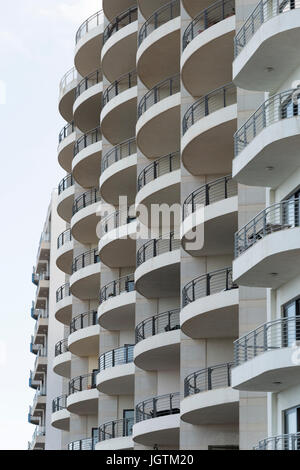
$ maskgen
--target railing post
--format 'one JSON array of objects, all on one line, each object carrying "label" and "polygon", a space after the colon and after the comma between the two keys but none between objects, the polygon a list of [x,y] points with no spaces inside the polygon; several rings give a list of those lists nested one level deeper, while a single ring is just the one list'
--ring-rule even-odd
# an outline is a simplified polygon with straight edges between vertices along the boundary
[{"label": "railing post", "polygon": [[207,274],[206,277],[206,296],[209,296],[210,294],[210,274]]},{"label": "railing post", "polygon": [[153,398],[153,417],[156,417],[157,415],[157,399],[155,398]]},{"label": "railing post", "polygon": [[227,383],[230,388],[231,385],[231,365],[229,362],[227,365]]},{"label": "railing post", "polygon": [[207,388],[208,390],[212,390],[212,370],[213,369],[209,368],[207,370],[207,380],[208,378]]},{"label": "railing post", "polygon": [[153,337],[156,333],[155,328],[155,318],[153,315],[152,320],[152,335]]}]

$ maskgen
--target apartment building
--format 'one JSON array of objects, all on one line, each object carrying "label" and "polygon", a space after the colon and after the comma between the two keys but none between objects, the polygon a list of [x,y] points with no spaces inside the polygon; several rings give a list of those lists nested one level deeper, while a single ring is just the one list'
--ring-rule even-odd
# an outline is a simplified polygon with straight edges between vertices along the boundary
[{"label": "apartment building", "polygon": [[[198,0],[103,0],[103,10],[88,18],[76,32],[74,65],[60,83],[59,110],[66,123],[59,136],[58,161],[67,174],[59,184],[55,215],[64,225],[54,244],[56,296],[51,319],[55,333],[52,337],[53,358],[48,357],[46,422],[42,420],[40,426],[51,423],[52,429],[43,439],[45,447],[72,450],[170,449],[233,450],[240,449],[299,448],[299,325],[299,172],[297,158],[299,117],[297,88],[300,72],[297,44],[300,21],[297,1]],[[58,324],[61,335],[54,345]],[[49,395],[49,369],[53,385]],[[50,327],[48,331],[48,355],[50,344]],[[54,271],[50,272],[50,292]]]}]

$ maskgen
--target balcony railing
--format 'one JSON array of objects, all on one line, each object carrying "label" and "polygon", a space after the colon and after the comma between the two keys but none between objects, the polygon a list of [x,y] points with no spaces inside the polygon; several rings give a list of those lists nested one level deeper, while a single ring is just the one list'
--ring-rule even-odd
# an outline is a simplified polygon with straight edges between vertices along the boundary
[{"label": "balcony railing", "polygon": [[32,441],[30,442],[28,442],[28,450],[33,450],[35,446],[36,442],[36,440],[38,437],[42,437],[45,436],[46,432],[45,427],[43,426],[36,426],[35,430],[32,437]]},{"label": "balcony railing", "polygon": [[36,372],[38,364],[38,360],[41,358],[46,358],[48,353],[46,347],[41,347],[38,351],[36,357],[34,365],[34,371]]},{"label": "balcony railing", "polygon": [[263,210],[253,219],[235,234],[235,257],[237,258],[248,249],[268,235],[276,232],[292,228],[299,227],[300,199],[290,199],[273,205]]},{"label": "balcony railing", "polygon": [[100,202],[101,198],[98,189],[92,189],[82,194],[78,197],[75,200],[73,206],[72,212],[73,216],[80,210],[89,206],[95,203]]},{"label": "balcony railing", "polygon": [[263,24],[270,19],[282,13],[299,8],[300,6],[300,0],[261,0],[258,4],[237,33],[234,40],[234,47],[235,57],[239,56],[238,55],[251,39],[261,26]]},{"label": "balcony railing", "polygon": [[138,423],[145,420],[159,417],[164,416],[176,414],[180,413],[180,395],[179,391],[174,393],[168,394],[148,399],[136,405],[136,422]]},{"label": "balcony railing", "polygon": [[258,135],[266,128],[275,123],[285,119],[300,115],[300,106],[297,104],[293,104],[292,99],[294,91],[291,89],[272,96],[262,104],[248,120],[238,129],[234,135],[234,139],[235,157],[245,149],[254,139]]},{"label": "balcony railing", "polygon": [[68,229],[66,230],[60,234],[57,240],[57,247],[58,249],[62,247],[65,244],[71,241],[72,241],[72,236],[71,229]]},{"label": "balcony railing", "polygon": [[103,107],[112,99],[124,91],[129,89],[137,85],[137,72],[135,71],[131,71],[131,72],[124,74],[110,85],[108,87],[103,94]]},{"label": "balcony railing", "polygon": [[63,395],[53,399],[52,404],[52,413],[63,410],[67,408],[67,395]]},{"label": "balcony railing", "polygon": [[97,311],[90,311],[81,314],[73,318],[70,324],[70,334],[71,334],[79,330],[86,328],[90,326],[93,326],[97,324]]},{"label": "balcony railing", "polygon": [[119,348],[111,350],[101,355],[100,356],[98,362],[99,372],[104,370],[110,368],[120,365],[128,364],[133,362],[133,355],[134,345],[125,345]]},{"label": "balcony railing", "polygon": [[138,190],[139,190],[150,182],[164,175],[180,169],[180,152],[178,151],[162,157],[161,157],[150,164],[144,168],[138,177]]},{"label": "balcony railing", "polygon": [[139,47],[141,44],[148,35],[161,26],[171,20],[178,17],[180,14],[180,0],[173,0],[165,5],[164,5],[152,14],[143,25],[140,30],[139,35],[138,41]]},{"label": "balcony railing", "polygon": [[183,37],[183,51],[192,40],[204,31],[214,25],[225,19],[235,15],[235,0],[218,0],[200,13],[189,25],[185,31]]},{"label": "balcony railing", "polygon": [[202,186],[191,193],[186,199],[183,204],[183,220],[191,214],[195,212],[197,208],[203,206],[207,206],[214,203],[237,195],[237,185],[236,181],[232,179],[231,175],[229,175],[210,182]]},{"label": "balcony railing", "polygon": [[117,145],[107,152],[102,159],[101,164],[101,171],[102,173],[113,164],[131,155],[135,154],[137,150],[136,141],[135,136]]},{"label": "balcony railing", "polygon": [[154,336],[158,334],[172,331],[180,329],[180,308],[172,310],[166,312],[160,313],[143,321],[136,326],[135,333],[136,343],[137,343],[147,338]]},{"label": "balcony railing", "polygon": [[102,82],[102,71],[100,70],[96,70],[80,81],[76,88],[75,93],[75,99],[76,99],[84,92],[95,85],[101,82]]},{"label": "balcony railing", "polygon": [[133,6],[121,13],[116,17],[114,19],[111,23],[110,22],[106,28],[105,28],[103,36],[103,44],[105,44],[108,39],[114,34],[124,27],[128,25],[137,20],[138,13],[137,6]]},{"label": "balcony railing", "polygon": [[67,137],[72,134],[75,130],[74,120],[73,122],[66,124],[60,132],[59,135],[59,144]]},{"label": "balcony railing", "polygon": [[162,236],[159,238],[150,240],[143,245],[137,252],[137,266],[139,266],[148,260],[165,253],[180,249],[180,241],[179,237],[172,231],[170,234]]},{"label": "balcony railing", "polygon": [[182,296],[183,307],[193,302],[198,299],[215,294],[221,292],[227,291],[238,288],[238,286],[232,282],[232,268],[228,267],[202,275],[188,283],[183,289]]},{"label": "balcony railing", "polygon": [[96,388],[96,375],[97,371],[95,371],[95,372],[84,375],[79,376],[70,380],[69,385],[69,395],[79,392]]},{"label": "balcony railing", "polygon": [[74,158],[80,152],[89,146],[102,140],[102,135],[100,126],[98,126],[98,127],[81,136],[75,143],[74,148]]},{"label": "balcony railing", "polygon": [[281,318],[264,324],[247,334],[243,336],[234,342],[234,350],[235,366],[240,365],[266,352],[293,346],[296,342],[300,340],[300,318],[296,316],[297,317],[291,317]]},{"label": "balcony railing", "polygon": [[187,132],[189,128],[201,119],[211,114],[228,106],[235,104],[237,99],[236,96],[236,88],[233,83],[229,83],[211,92],[197,100],[192,106],[188,109],[183,118],[183,135]]},{"label": "balcony railing", "polygon": [[128,437],[132,435],[132,430],[134,422],[134,418],[127,418],[113,421],[103,424],[98,428],[99,432],[99,442],[101,442],[112,439],[117,438],[124,437]]},{"label": "balcony railing", "polygon": [[118,210],[110,214],[104,218],[101,222],[101,227],[102,233],[103,235],[107,233],[112,230],[116,229],[124,225],[130,224],[132,222],[136,220],[136,216],[129,215],[131,211],[128,207],[127,210]]},{"label": "balcony railing", "polygon": [[220,388],[231,387],[231,370],[234,363],[226,363],[202,369],[187,376],[184,381],[184,396],[187,397],[195,394]]},{"label": "balcony railing", "polygon": [[131,275],[124,276],[105,285],[100,291],[100,303],[104,302],[110,298],[115,297],[123,293],[131,292],[135,290],[134,275],[135,274],[129,274]]},{"label": "balcony railing", "polygon": [[48,318],[49,314],[48,310],[46,309],[37,309],[33,306],[35,305],[33,301],[32,303],[31,312],[31,317],[36,320],[39,318]]},{"label": "balcony railing", "polygon": [[100,10],[94,14],[89,17],[88,19],[83,22],[79,28],[76,33],[75,42],[77,44],[81,38],[85,36],[90,31],[98,26],[103,23],[103,10]]},{"label": "balcony railing", "polygon": [[300,450],[300,433],[294,433],[292,434],[285,434],[267,438],[263,440],[259,441],[258,445],[253,450],[284,450],[288,451],[295,450]]},{"label": "balcony railing", "polygon": [[146,93],[139,103],[138,108],[138,116],[139,118],[151,107],[162,100],[179,92],[180,90],[180,75],[176,75],[166,79],[157,84],[157,85]]},{"label": "balcony railing", "polygon": [[72,266],[72,273],[74,273],[81,269],[82,269],[90,265],[100,263],[100,258],[98,254],[98,249],[93,249],[79,255],[75,258],[74,259]]},{"label": "balcony railing", "polygon": [[74,182],[72,174],[68,174],[62,179],[58,186],[58,193],[59,195],[68,188],[72,186],[73,186]]},{"label": "balcony railing", "polygon": [[91,438],[85,438],[87,439],[83,439],[75,441],[69,444],[68,445],[68,450],[73,451],[83,451],[94,450],[95,445],[96,443],[95,439]]},{"label": "balcony railing", "polygon": [[70,291],[70,287],[69,283],[67,283],[63,285],[58,289],[57,288],[56,295],[56,302],[58,302],[71,295]]},{"label": "balcony railing", "polygon": [[64,338],[66,339],[60,340],[60,341],[56,343],[55,348],[55,357],[56,357],[65,353],[69,351],[68,344],[68,338]]},{"label": "balcony railing", "polygon": [[77,80],[78,76],[77,72],[74,66],[70,70],[68,70],[62,78],[60,82],[60,87],[59,85],[60,90],[60,94],[61,96],[65,94],[66,90],[73,81]]}]

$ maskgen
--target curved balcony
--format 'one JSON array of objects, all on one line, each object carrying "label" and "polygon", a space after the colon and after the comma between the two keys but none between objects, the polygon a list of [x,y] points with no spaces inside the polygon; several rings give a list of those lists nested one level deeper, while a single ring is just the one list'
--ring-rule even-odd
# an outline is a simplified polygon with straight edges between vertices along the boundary
[{"label": "curved balcony", "polygon": [[71,269],[73,257],[73,240],[71,230],[67,229],[58,236],[57,243],[57,253],[56,264],[58,268],[62,271],[67,274],[71,274]]},{"label": "curved balcony", "polygon": [[253,450],[277,450],[275,451],[282,450],[287,451],[296,450],[300,450],[300,433],[295,433],[291,434],[287,434],[279,435],[271,437],[261,440],[258,444]]},{"label": "curved balcony", "polygon": [[298,43],[300,39],[300,31],[299,27],[300,17],[300,1],[274,2],[270,0],[261,0],[247,19],[241,29],[238,31],[234,41],[235,49],[235,59],[233,63],[233,75],[236,85],[244,89],[264,91],[271,91],[279,88],[286,78],[294,72],[298,59],[297,52],[293,45]]},{"label": "curved balcony", "polygon": [[239,293],[236,285],[232,280],[232,268],[225,268],[202,275],[188,283],[183,289],[182,296],[182,301],[183,305],[180,318],[182,331],[191,338],[232,338],[238,336],[238,315]]},{"label": "curved balcony", "polygon": [[117,144],[135,134],[135,129],[137,117],[137,75],[135,70],[121,76],[110,85],[108,87],[103,94],[103,108],[101,114],[101,127],[103,134],[109,142],[113,145]]},{"label": "curved balcony", "polygon": [[130,345],[128,344],[100,355],[98,364],[97,387],[100,392],[110,395],[131,395],[134,391],[134,375],[135,369],[133,361],[133,357],[134,345]]},{"label": "curved balcony", "polygon": [[62,395],[62,396],[55,398],[52,402],[52,409],[51,424],[54,428],[65,431],[69,431],[70,423],[70,414],[67,410],[66,408],[67,404],[67,395]]},{"label": "curved balcony", "polygon": [[74,156],[72,164],[72,171],[74,179],[84,188],[97,187],[99,179],[102,151],[102,137],[101,128],[97,127],[80,137],[76,142],[74,146]]},{"label": "curved balcony", "polygon": [[181,59],[182,80],[186,88],[191,95],[195,97],[206,94],[209,90],[219,87],[223,83],[231,82],[232,76],[232,63],[234,54],[233,41],[235,30],[235,4],[234,0],[218,0],[209,6],[198,15],[190,24],[185,31],[183,37],[183,53]]},{"label": "curved balcony", "polygon": [[300,274],[300,256],[299,199],[290,199],[273,205],[267,208],[262,211],[235,234],[235,259],[233,265],[233,279],[239,284],[248,286],[277,288]]},{"label": "curved balcony", "polygon": [[98,189],[92,189],[77,197],[74,202],[73,209],[73,216],[71,220],[71,226],[72,236],[79,242],[83,244],[93,244],[98,243],[97,231],[97,226],[100,220],[99,208],[101,199]]},{"label": "curved balcony", "polygon": [[71,219],[72,215],[72,209],[74,198],[75,188],[72,174],[67,174],[62,180],[59,184],[58,188],[57,211],[60,217],[64,220],[69,223]]},{"label": "curved balcony", "polygon": [[76,316],[72,320],[70,326],[70,334],[68,338],[68,347],[71,352],[72,353],[80,357],[93,356],[98,355],[99,351],[99,338],[100,328],[97,322],[97,311],[89,311]]},{"label": "curved balcony", "polygon": [[111,83],[117,79],[117,78],[135,68],[136,64],[137,38],[138,23],[137,19],[138,15],[138,11],[136,6],[130,6],[129,8],[116,16],[107,26],[104,31],[103,40],[103,45],[101,57],[103,72],[107,78]]},{"label": "curved balcony", "polygon": [[71,353],[68,347],[68,338],[59,341],[55,346],[55,357],[53,361],[53,371],[57,374],[63,377],[68,378],[70,377],[71,369]]},{"label": "curved balcony", "polygon": [[130,274],[122,277],[109,283],[103,287],[100,292],[100,304],[98,310],[98,320],[100,325],[107,330],[130,330],[134,328],[135,320],[135,315],[136,293],[134,283],[134,274]]},{"label": "curved balcony", "polygon": [[181,24],[180,13],[180,0],[172,0],[162,6],[151,15],[147,16],[147,20],[140,29],[138,38],[137,69],[139,77],[149,89],[164,78],[178,73],[180,66],[180,28]]},{"label": "curved balcony", "polygon": [[98,408],[98,391],[96,387],[96,373],[90,373],[88,374],[79,376],[70,380],[69,385],[69,394],[67,398],[67,410],[72,413],[79,415],[93,415],[97,414]]},{"label": "curved balcony", "polygon": [[158,443],[162,446],[167,446],[174,449],[178,448],[179,444],[180,412],[180,393],[177,392],[148,399],[136,405],[136,423],[133,427],[133,440],[138,443],[149,446],[153,446]]},{"label": "curved balcony", "polygon": [[230,175],[210,182],[197,189],[188,196],[183,204],[182,244],[183,248],[192,255],[197,256],[218,255],[229,254],[233,253],[233,246],[232,242],[235,233],[238,227],[238,209],[237,184]]},{"label": "curved balcony", "polygon": [[101,224],[101,230],[102,236],[99,242],[99,254],[103,263],[112,268],[120,267],[135,266],[136,246],[136,217],[130,215],[130,209],[124,210],[119,210],[102,219]]},{"label": "curved balcony", "polygon": [[75,53],[74,62],[76,68],[83,77],[87,75],[96,69],[100,62],[101,50],[103,40],[104,20],[103,10],[100,10],[83,22],[77,31],[75,41]]},{"label": "curved balcony", "polygon": [[75,97],[75,89],[76,89],[79,77],[74,66],[62,77],[59,88],[59,111],[62,117],[69,123],[71,123],[73,119],[73,105]]},{"label": "curved balcony", "polygon": [[[164,80],[146,93],[139,103],[138,108],[138,121],[136,127],[137,142],[138,146],[145,156],[151,159],[157,158],[161,155],[176,152],[180,146],[180,106],[181,102],[180,93],[180,75],[175,76]],[[156,138],[152,139],[155,134]]]},{"label": "curved balcony", "polygon": [[118,205],[120,195],[125,194],[127,195],[129,204],[133,204],[136,193],[136,180],[137,152],[135,136],[115,146],[104,155],[101,162],[100,191],[103,198],[107,203],[114,205]]},{"label": "curved balcony", "polygon": [[167,297],[173,297],[177,296],[180,285],[180,240],[173,232],[166,236],[162,236],[159,238],[150,240],[143,245],[137,252],[137,268],[135,272],[135,280],[136,290],[142,295],[148,298]]},{"label": "curved balcony", "polygon": [[229,424],[238,423],[239,419],[239,392],[231,388],[231,370],[234,363],[225,363],[202,369],[187,376],[184,382],[184,399],[181,403],[181,419],[188,423],[196,425]]},{"label": "curved balcony", "polygon": [[300,368],[299,361],[299,349],[297,345],[300,335],[300,322],[299,317],[285,317],[266,323],[235,341],[234,346],[235,366],[232,371],[232,386],[239,390],[255,391],[278,392],[299,385],[299,372]]},{"label": "curved balcony", "polygon": [[134,361],[137,367],[146,370],[168,370],[179,367],[180,355],[180,309],[176,309],[160,313],[143,321],[137,325],[135,330],[136,344],[134,352]]},{"label": "curved balcony", "polygon": [[[202,97],[198,100],[188,109],[183,118],[183,135],[181,143],[182,155],[182,161],[187,170],[194,175],[204,174],[208,175],[222,173],[226,174],[231,173],[233,150],[233,135],[236,129],[237,123],[236,88],[231,82],[217,89]],[[196,157],[201,154],[201,158]]]},{"label": "curved balcony", "polygon": [[129,450],[133,449],[132,430],[134,422],[134,418],[127,418],[113,421],[105,423],[99,426],[98,431],[99,436],[99,440],[94,450]]},{"label": "curved balcony", "polygon": [[68,450],[71,451],[89,451],[94,450],[95,446],[95,440],[92,438],[87,438],[75,441],[74,441],[68,444]]},{"label": "curved balcony", "polygon": [[59,134],[58,155],[58,161],[61,167],[67,172],[71,172],[72,167],[73,149],[76,136],[74,122],[72,122],[65,125]]},{"label": "curved balcony", "polygon": [[101,98],[103,90],[102,74],[102,70],[96,70],[80,81],[75,92],[75,100],[73,109],[74,117],[74,121],[77,127],[84,133],[99,126],[99,117],[101,110]]},{"label": "curved balcony", "polygon": [[275,188],[279,185],[298,169],[298,163],[297,152],[300,144],[299,123],[300,110],[299,105],[293,103],[293,93],[298,98],[298,93],[293,90],[288,90],[281,93],[274,95],[264,102],[257,110],[234,135],[235,155],[233,162],[233,175],[240,183],[249,185],[264,186]]},{"label": "curved balcony", "polygon": [[73,295],[81,300],[87,300],[96,298],[99,290],[100,268],[100,258],[98,254],[98,250],[94,248],[77,256],[73,261],[72,268],[72,275],[70,279],[70,290]]},{"label": "curved balcony", "polygon": [[72,314],[72,297],[70,291],[70,286],[68,282],[59,288],[56,292],[56,304],[55,319],[66,325],[69,325],[71,320]]}]

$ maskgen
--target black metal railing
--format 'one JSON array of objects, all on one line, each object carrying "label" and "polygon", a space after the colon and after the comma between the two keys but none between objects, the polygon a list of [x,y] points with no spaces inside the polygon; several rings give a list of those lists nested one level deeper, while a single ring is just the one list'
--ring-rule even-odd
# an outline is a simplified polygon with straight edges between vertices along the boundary
[{"label": "black metal railing", "polygon": [[72,236],[71,229],[68,229],[66,230],[60,234],[57,240],[57,247],[58,249],[62,247],[64,244],[69,242],[72,241]]},{"label": "black metal railing", "polygon": [[67,405],[67,395],[63,395],[53,399],[52,404],[52,413],[66,409]]},{"label": "black metal railing", "polygon": [[94,450],[95,446],[96,443],[94,438],[85,438],[87,439],[83,439],[75,441],[69,444],[68,445],[68,450],[71,451],[87,451]]},{"label": "black metal railing", "polygon": [[67,89],[68,88],[69,90],[69,85],[73,82],[78,79],[78,76],[77,71],[75,67],[73,67],[67,71],[62,78],[60,82],[59,88],[60,90],[60,96],[63,96]]},{"label": "black metal railing", "polygon": [[104,370],[110,368],[120,365],[127,364],[133,362],[133,357],[134,345],[128,344],[116,349],[111,350],[99,356],[98,363],[99,372]]},{"label": "black metal railing", "polygon": [[56,302],[58,302],[67,297],[71,295],[70,290],[70,285],[71,284],[67,283],[63,285],[58,289],[57,288],[56,295]]},{"label": "black metal railing", "polygon": [[172,231],[170,234],[162,236],[159,238],[150,240],[143,245],[137,252],[137,266],[139,266],[148,260],[165,253],[170,252],[176,250],[180,248],[180,241],[179,237]]},{"label": "black metal railing", "polygon": [[68,174],[62,179],[58,186],[58,193],[59,195],[68,188],[72,186],[73,186],[74,182],[72,174]]},{"label": "black metal railing", "polygon": [[134,274],[129,274],[131,275],[124,276],[105,285],[100,291],[100,303],[102,303],[112,297],[115,297],[125,292],[131,292],[135,290]]},{"label": "black metal railing", "polygon": [[82,269],[90,265],[100,263],[100,258],[98,253],[98,249],[95,248],[81,254],[74,258],[72,265],[72,273],[74,273],[81,269]]},{"label": "black metal railing", "polygon": [[231,370],[233,366],[233,362],[229,362],[202,369],[187,376],[184,381],[184,395],[185,397],[206,391],[213,390],[219,388],[231,387]]},{"label": "black metal railing", "polygon": [[149,318],[143,321],[136,326],[135,333],[136,344],[141,341],[149,337],[155,336],[155,335],[180,329],[180,309],[178,308],[166,312],[160,313]]},{"label": "black metal railing", "polygon": [[130,215],[131,209],[132,208],[126,208],[128,209],[118,210],[116,211],[103,218],[101,222],[101,227],[102,233],[103,235],[109,232],[110,231],[132,222],[136,220],[136,216]]},{"label": "black metal railing", "polygon": [[253,448],[253,450],[284,450],[289,451],[296,450],[300,450],[300,432],[295,433],[286,434],[270,437],[259,441],[258,445]]},{"label": "black metal railing", "polygon": [[96,70],[81,80],[78,84],[75,91],[75,99],[77,99],[82,93],[98,83],[102,82],[102,71],[100,70]]},{"label": "black metal railing", "polygon": [[70,324],[70,334],[71,334],[77,331],[97,324],[97,311],[89,311],[84,313],[83,313],[73,318]]},{"label": "black metal railing", "polygon": [[228,267],[202,275],[198,277],[190,282],[183,288],[182,295],[182,299],[183,307],[194,301],[198,299],[224,291],[232,290],[239,287],[233,283],[232,276],[232,268]]},{"label": "black metal railing", "polygon": [[235,15],[235,0],[218,0],[207,8],[200,12],[198,16],[191,22],[185,31],[183,37],[183,51],[192,40],[204,31],[214,25],[225,19]]},{"label": "black metal railing", "polygon": [[206,206],[211,204],[237,195],[237,182],[233,180],[231,175],[227,175],[229,176],[222,177],[203,185],[199,188],[191,193],[186,199],[183,204],[183,220],[191,214],[195,212],[199,206]]},{"label": "black metal railing", "polygon": [[79,392],[96,388],[96,379],[97,371],[94,371],[94,372],[76,377],[70,380],[69,385],[69,395]]},{"label": "black metal railing", "polygon": [[211,92],[197,100],[185,113],[183,119],[183,134],[185,134],[190,127],[196,122],[205,117],[219,110],[236,103],[236,88],[233,83],[229,83]]},{"label": "black metal railing", "polygon": [[91,145],[102,140],[102,135],[100,126],[98,126],[98,127],[88,132],[83,135],[75,142],[74,149],[74,157],[81,151]]},{"label": "black metal railing", "polygon": [[180,75],[175,75],[175,76],[168,78],[164,80],[159,83],[145,94],[144,96],[140,101],[138,107],[138,117],[141,117],[143,113],[144,113],[151,107],[162,100],[179,92],[180,90]]},{"label": "black metal railing", "polygon": [[108,39],[114,34],[124,27],[128,25],[137,20],[138,12],[137,6],[133,6],[118,15],[112,22],[108,24],[104,31],[103,38],[103,44],[105,44]]},{"label": "black metal railing", "polygon": [[75,130],[74,120],[73,122],[66,124],[60,132],[59,135],[59,144],[67,137],[72,134]]},{"label": "black metal railing", "polygon": [[103,107],[112,99],[124,91],[129,89],[137,85],[137,73],[136,71],[132,71],[130,72],[125,74],[116,80],[110,85],[108,87],[103,94]]},{"label": "black metal railing", "polygon": [[138,44],[140,45],[148,35],[161,26],[171,20],[178,17],[180,14],[180,0],[172,0],[172,1],[161,7],[152,14],[142,26],[140,30],[138,40]]},{"label": "black metal railing", "polygon": [[163,416],[176,414],[180,413],[180,392],[174,392],[176,393],[167,394],[152,398],[146,400],[136,405],[136,423],[146,420]]},{"label": "black metal railing", "polygon": [[56,357],[67,352],[69,352],[68,343],[68,338],[64,338],[66,339],[61,340],[55,344],[55,357]]},{"label": "black metal railing", "polygon": [[76,45],[80,39],[90,31],[103,23],[103,10],[100,10],[91,16],[81,24],[76,33],[75,41]]},{"label": "black metal railing", "polygon": [[94,188],[82,194],[75,199],[72,210],[72,214],[73,216],[79,211],[82,209],[87,207],[95,203],[100,202],[101,199],[99,190]]},{"label": "black metal railing", "polygon": [[121,437],[128,437],[132,435],[132,430],[134,422],[134,418],[125,418],[123,419],[117,420],[109,422],[103,424],[98,428],[99,432],[99,442]]},{"label": "black metal railing", "polygon": [[115,146],[104,155],[101,162],[101,171],[102,173],[113,164],[127,157],[136,153],[137,149],[136,141],[135,136]]},{"label": "black metal railing", "polygon": [[180,169],[180,152],[178,151],[162,157],[161,157],[150,164],[144,168],[138,177],[138,191],[147,184],[152,181],[163,175],[179,169]]},{"label": "black metal railing", "polygon": [[266,236],[272,233],[292,228],[299,227],[300,199],[290,199],[273,205],[267,208],[262,211],[235,234],[235,256],[236,258]]}]

